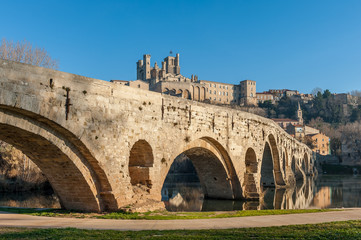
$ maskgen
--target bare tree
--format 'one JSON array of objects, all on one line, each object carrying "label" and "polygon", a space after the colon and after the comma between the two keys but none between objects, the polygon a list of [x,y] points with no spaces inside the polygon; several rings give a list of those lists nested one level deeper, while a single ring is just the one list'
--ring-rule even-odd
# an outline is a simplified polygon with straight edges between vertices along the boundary
[{"label": "bare tree", "polygon": [[313,95],[316,96],[318,92],[322,93],[322,89],[318,87],[317,87],[315,88],[311,91],[312,96]]},{"label": "bare tree", "polygon": [[16,42],[10,41],[4,38],[3,38],[0,45],[0,58],[3,59],[19,62],[33,65],[38,66],[54,69],[58,69],[58,61],[51,58],[45,49],[36,47],[33,47],[33,45],[25,40]]},{"label": "bare tree", "polygon": [[360,97],[361,97],[361,91],[357,90],[352,90],[349,94],[353,96]]}]

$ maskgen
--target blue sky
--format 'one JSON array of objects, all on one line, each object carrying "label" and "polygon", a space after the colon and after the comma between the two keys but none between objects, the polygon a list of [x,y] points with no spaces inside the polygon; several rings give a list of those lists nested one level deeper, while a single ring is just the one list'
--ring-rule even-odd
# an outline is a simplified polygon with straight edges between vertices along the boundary
[{"label": "blue sky", "polygon": [[52,0],[38,1],[0,0],[0,37],[15,41],[24,39],[47,50],[51,56],[59,61],[59,70],[105,80],[117,79],[132,80],[136,79],[136,62],[145,52],[152,55],[151,63],[160,62],[168,55],[170,50],[180,53],[181,73],[189,78],[191,74],[197,74],[200,79],[238,84],[240,80],[249,79],[257,81],[257,91],[280,88],[296,89],[306,93],[317,87],[335,92],[345,92],[361,89],[361,0],[266,0],[210,1],[195,0],[189,1],[109,1]]}]

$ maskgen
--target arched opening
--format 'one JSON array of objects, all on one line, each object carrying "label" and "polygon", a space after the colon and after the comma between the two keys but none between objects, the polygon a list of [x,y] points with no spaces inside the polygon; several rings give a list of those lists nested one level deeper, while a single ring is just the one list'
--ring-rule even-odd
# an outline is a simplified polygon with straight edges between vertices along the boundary
[{"label": "arched opening", "polygon": [[[67,130],[59,126],[54,125],[47,119],[23,110],[6,110],[0,109],[0,140],[10,144],[21,151],[33,161],[47,178],[58,197],[63,208],[86,211],[101,211],[109,209],[117,210],[117,204],[108,181],[103,171],[99,166],[91,154],[80,140]],[[42,118],[42,123],[35,120]],[[33,116],[32,118],[27,116]]]},{"label": "arched opening", "polygon": [[176,91],[177,90],[173,89],[171,90],[170,91],[170,95],[172,96],[176,96]]},{"label": "arched opening", "polygon": [[252,148],[248,148],[245,158],[245,163],[246,171],[244,175],[244,197],[247,199],[255,199],[259,198],[259,194],[257,188],[254,176],[254,174],[257,174],[258,168],[257,158],[255,152]]},{"label": "arched opening", "polygon": [[[162,197],[165,201],[167,208],[172,210],[169,205],[175,203],[180,206],[185,205],[186,201],[188,206],[187,211],[195,208],[188,205],[198,203],[199,210],[203,207],[199,205],[200,194],[202,199],[232,199],[241,198],[242,194],[239,182],[232,164],[225,149],[223,149],[221,145],[213,139],[205,137],[194,141],[187,145],[175,159],[164,177],[164,181],[162,189]],[[187,187],[183,189],[179,188],[181,175],[176,171],[180,171],[184,174],[185,172],[192,184],[197,188],[196,183],[200,187],[197,189]],[[171,189],[171,186],[175,186],[178,185],[176,189]],[[199,180],[199,183],[194,182],[195,178]],[[182,171],[185,169],[191,170],[188,172]]]},{"label": "arched opening", "polygon": [[264,149],[262,160],[261,173],[261,186],[264,187],[274,187],[275,185],[273,169],[274,168],[273,163],[272,155],[270,147],[268,143],[266,142]]},{"label": "arched opening", "polygon": [[204,87],[203,86],[200,90],[200,99],[198,100],[202,101],[205,100],[205,93],[206,91]]},{"label": "arched opening", "polygon": [[191,99],[191,95],[189,91],[189,89],[188,91],[187,89],[183,91],[183,98],[187,99]]},{"label": "arched opening", "polygon": [[165,88],[163,91],[164,94],[170,94],[170,92],[168,88]]},{"label": "arched opening", "polygon": [[278,186],[284,186],[285,184],[281,171],[280,159],[276,141],[273,135],[271,133],[268,138],[269,140],[269,147],[271,148],[271,152],[273,161],[273,167],[275,184]]},{"label": "arched opening", "polygon": [[176,93],[176,96],[181,97],[183,96],[183,90],[182,89],[178,89]]},{"label": "arched opening", "polygon": [[138,140],[133,146],[130,151],[129,162],[129,175],[131,180],[131,184],[134,186],[143,185],[150,189],[152,187],[152,183],[150,177],[149,171],[151,167],[153,167],[154,160],[153,156],[153,152],[151,147],[147,141],[143,140]]},{"label": "arched opening", "polygon": [[194,87],[193,100],[198,101],[200,100],[200,88],[197,86]]}]

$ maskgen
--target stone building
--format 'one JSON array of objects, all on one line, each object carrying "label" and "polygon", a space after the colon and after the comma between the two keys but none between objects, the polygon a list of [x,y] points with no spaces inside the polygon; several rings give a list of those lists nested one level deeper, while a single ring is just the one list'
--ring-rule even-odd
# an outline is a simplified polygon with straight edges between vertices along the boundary
[{"label": "stone building", "polygon": [[266,101],[271,101],[271,103],[275,104],[275,98],[274,94],[271,93],[267,91],[262,92],[256,93],[257,102],[260,103],[262,103]]},{"label": "stone building", "polygon": [[208,81],[204,80],[200,80],[200,83],[204,84],[204,85],[207,89],[207,99],[209,99],[211,103],[224,104],[239,104],[241,90],[240,89],[240,85],[236,85],[224,83]]},{"label": "stone building", "polygon": [[193,100],[198,101],[205,101],[216,104],[257,105],[256,90],[256,81],[250,80],[241,81],[239,85],[203,80],[199,80],[197,75],[192,75],[188,78],[180,74],[180,56],[177,52],[176,56],[168,56],[162,61],[160,67],[155,61],[153,68],[150,61],[151,57],[148,53],[142,56],[144,57],[136,63],[137,67],[137,81],[130,81],[112,80],[112,82],[138,88],[147,89],[153,91]]},{"label": "stone building", "polygon": [[240,82],[240,87],[241,91],[240,96],[240,105],[255,105],[257,104],[256,91],[256,81],[250,80],[245,80]]},{"label": "stone building", "polygon": [[321,155],[329,155],[330,153],[330,138],[322,133],[319,133],[315,134],[306,135],[308,136],[306,137],[310,137],[314,145],[312,149],[313,151],[320,154]]}]

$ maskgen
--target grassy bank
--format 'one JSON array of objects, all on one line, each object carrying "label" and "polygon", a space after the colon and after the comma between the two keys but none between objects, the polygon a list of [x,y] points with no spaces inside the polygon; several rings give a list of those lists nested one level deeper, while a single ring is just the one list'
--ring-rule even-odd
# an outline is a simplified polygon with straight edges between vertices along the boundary
[{"label": "grassy bank", "polygon": [[98,230],[83,230],[70,228],[64,229],[36,229],[14,228],[0,228],[0,239],[344,239],[361,239],[361,221],[347,221],[343,222],[338,222],[319,224],[291,226],[278,227],[256,228],[233,229],[221,230],[187,230],[165,231],[124,231]]},{"label": "grassy bank", "polygon": [[239,217],[252,216],[275,215],[287,214],[310,213],[332,211],[336,211],[333,209],[305,209],[283,210],[246,210],[240,211],[218,212],[169,212],[165,211],[157,212],[135,213],[118,212],[97,214],[98,213],[86,213],[67,211],[66,210],[52,209],[42,210],[36,209],[10,208],[0,208],[0,211],[13,212],[11,213],[27,214],[37,216],[60,217],[88,218],[113,219],[135,219],[158,220],[186,219],[201,219],[220,218]]}]

